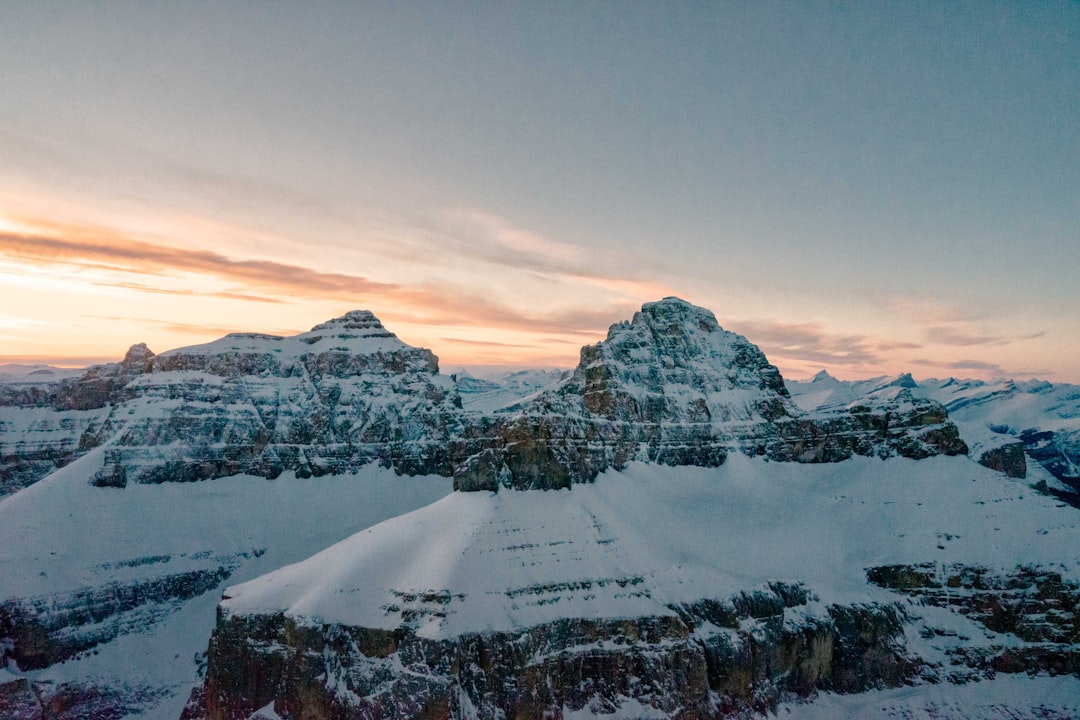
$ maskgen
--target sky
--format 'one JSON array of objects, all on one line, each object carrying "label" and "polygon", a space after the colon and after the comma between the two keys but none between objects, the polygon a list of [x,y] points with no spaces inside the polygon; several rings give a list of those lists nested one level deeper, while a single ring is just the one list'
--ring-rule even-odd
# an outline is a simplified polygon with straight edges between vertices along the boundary
[{"label": "sky", "polygon": [[46,362],[70,366],[117,359],[136,341],[159,352],[241,331],[293,334],[352,309],[370,309],[405,342],[434,349],[444,368],[496,366],[571,367],[580,349],[646,302],[674,294],[712,310],[724,328],[745,334],[789,377],[802,378],[824,368],[842,379],[911,372],[917,377],[1032,377],[1080,383],[1080,3],[583,2],[20,2],[0,3],[0,362]]}]

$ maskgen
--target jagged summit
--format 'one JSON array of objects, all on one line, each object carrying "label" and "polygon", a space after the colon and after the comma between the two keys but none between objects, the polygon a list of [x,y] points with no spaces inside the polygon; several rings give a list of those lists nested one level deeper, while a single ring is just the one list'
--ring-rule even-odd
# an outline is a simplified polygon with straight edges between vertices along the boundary
[{"label": "jagged summit", "polygon": [[353,331],[361,334],[366,337],[396,337],[392,332],[388,331],[379,319],[370,310],[353,310],[341,316],[316,325],[311,329],[310,333],[337,331]]},{"label": "jagged summit", "polygon": [[462,490],[553,489],[590,481],[607,468],[620,469],[633,459],[670,465],[718,466],[734,451],[781,460],[824,462],[841,460],[854,454],[886,457],[897,453],[914,457],[967,452],[943,409],[934,402],[912,403],[900,387],[873,408],[851,407],[810,418],[793,403],[780,373],[759,348],[739,334],[722,329],[711,311],[673,297],[643,305],[630,321],[612,324],[605,340],[582,348],[580,363],[568,379],[504,414],[487,439],[487,447],[455,466],[455,487]]},{"label": "jagged summit", "polygon": [[906,388],[909,389],[918,387],[918,383],[914,379],[911,373],[902,373],[884,385],[890,387]]},{"label": "jagged summit", "polygon": [[823,383],[831,381],[835,381],[835,379],[826,369],[822,369],[811,378],[810,383]]},{"label": "jagged summit", "polygon": [[673,296],[643,305],[630,321],[612,325],[605,341],[581,349],[581,360],[570,383],[577,388],[589,412],[612,419],[654,422],[723,422],[773,419],[798,412],[786,399],[788,394],[778,369],[770,364],[760,349],[742,336],[722,329],[712,312]]},{"label": "jagged summit", "polygon": [[374,314],[366,310],[354,310],[340,317],[315,325],[310,331],[291,336],[282,336],[253,332],[230,333],[212,342],[169,350],[156,357],[162,361],[155,365],[172,366],[165,358],[205,356],[244,356],[269,355],[273,357],[273,364],[289,364],[303,357],[330,353],[360,356],[393,353],[406,353],[423,356],[422,364],[427,365],[430,372],[438,372],[437,358],[428,350],[407,345],[386,329]]},{"label": "jagged summit", "polygon": [[131,365],[145,362],[156,355],[145,343],[139,343],[131,346],[126,353],[122,361],[123,365]]}]

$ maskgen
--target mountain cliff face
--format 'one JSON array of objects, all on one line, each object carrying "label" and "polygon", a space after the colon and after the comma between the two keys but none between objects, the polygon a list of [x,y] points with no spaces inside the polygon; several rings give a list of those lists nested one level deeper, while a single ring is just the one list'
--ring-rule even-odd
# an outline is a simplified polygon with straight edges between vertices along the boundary
[{"label": "mountain cliff face", "polygon": [[429,350],[405,346],[370,313],[358,310],[290,338],[239,332],[207,344],[177,349],[155,356],[143,345],[133,347],[121,363],[92,368],[79,378],[43,386],[22,384],[2,386],[3,433],[0,451],[4,484],[17,490],[98,445],[107,445],[105,464],[92,481],[101,486],[199,480],[245,473],[271,478],[289,469],[301,476],[349,473],[374,460],[410,474],[450,474],[450,442],[460,422],[460,402],[454,382],[438,373],[438,360]]},{"label": "mountain cliff face", "polygon": [[109,451],[107,465],[96,481],[106,485],[140,482],[199,480],[244,472],[269,478],[289,469],[301,476],[349,473],[374,460],[410,474],[449,474],[448,448],[456,426],[461,404],[452,380],[438,374],[438,359],[428,350],[405,346],[370,313],[361,310],[314,327],[311,331],[289,338],[254,334],[233,334],[212,343],[170,351],[153,358],[149,372],[129,387],[139,396],[135,416]]},{"label": "mountain cliff face", "polygon": [[967,448],[939,403],[900,392],[876,398],[875,402],[808,416],[792,402],[780,373],[754,344],[739,335],[721,329],[712,313],[675,297],[644,305],[631,321],[612,325],[605,341],[581,349],[581,360],[570,378],[528,401],[481,431],[490,447],[454,468],[456,490],[554,488],[590,481],[607,468],[619,469],[634,459],[670,465],[718,466],[732,451],[798,462],[833,462],[857,455],[925,457],[937,454],[966,454]]},{"label": "mountain cliff face", "polygon": [[[441,376],[434,354],[402,343],[369,312],[352,312],[292,338],[244,333],[158,355],[136,345],[122,361],[56,380],[0,383],[0,472],[16,493],[0,505],[0,717],[178,717],[193,718],[518,717],[713,717],[767,710],[792,697],[1038,669],[1073,673],[1078,570],[1062,549],[1080,540],[1072,511],[963,457],[968,445],[938,398],[907,377],[815,404],[789,388],[756,345],[719,327],[712,313],[673,297],[650,304],[583,351],[574,371],[507,379],[510,389]],[[990,447],[969,423],[977,450]]]}]

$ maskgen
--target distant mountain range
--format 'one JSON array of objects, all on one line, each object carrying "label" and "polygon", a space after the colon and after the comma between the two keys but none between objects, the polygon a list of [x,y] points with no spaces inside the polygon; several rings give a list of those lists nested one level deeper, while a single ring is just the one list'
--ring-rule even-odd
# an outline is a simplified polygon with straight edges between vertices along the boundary
[{"label": "distant mountain range", "polygon": [[909,375],[852,382],[821,374],[806,382],[787,381],[750,340],[721,329],[711,311],[668,297],[613,326],[573,370],[528,370],[477,378],[463,370],[443,375],[432,352],[404,344],[367,311],[355,311],[292,337],[244,333],[158,355],[136,344],[121,361],[80,371],[0,367],[0,553],[0,718],[125,718],[552,717],[729,717],[776,710],[809,716],[863,698],[884,718],[933,706],[942,717],[1059,717],[1080,714],[1080,557],[1080,387],[1037,382],[914,379]]}]

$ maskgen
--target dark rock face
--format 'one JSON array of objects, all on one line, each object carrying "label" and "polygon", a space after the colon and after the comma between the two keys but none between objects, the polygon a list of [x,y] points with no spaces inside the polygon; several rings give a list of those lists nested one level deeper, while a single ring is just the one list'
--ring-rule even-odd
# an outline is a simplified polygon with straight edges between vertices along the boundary
[{"label": "dark rock face", "polygon": [[489,426],[483,442],[489,447],[454,466],[455,490],[550,489],[591,481],[606,468],[620,469],[634,459],[669,465],[719,466],[732,451],[786,461],[835,462],[855,455],[920,457],[966,454],[967,448],[940,403],[913,397],[905,382],[875,403],[814,415],[803,413],[791,401],[781,375],[758,348],[741,336],[721,329],[712,313],[673,297],[644,305],[631,321],[611,326],[606,340],[581,350],[581,361],[569,379]]},{"label": "dark rock face", "polygon": [[1009,477],[1018,478],[1025,478],[1027,474],[1027,467],[1025,453],[1025,447],[1023,442],[1014,442],[1001,445],[983,452],[978,459],[979,464],[1002,473]]},{"label": "dark rock face", "polygon": [[103,586],[86,588],[70,593],[7,600],[0,604],[0,637],[5,641],[0,648],[0,668],[10,658],[24,670],[39,669],[67,659],[153,621],[176,610],[183,601],[200,595],[216,587],[232,573],[233,565],[223,565],[213,569],[186,572],[130,583],[113,582]]},{"label": "dark rock face", "polygon": [[271,702],[282,718],[442,718],[557,717],[566,709],[618,714],[627,701],[677,717],[715,717],[774,707],[781,696],[792,693],[804,696],[818,689],[852,692],[881,685],[898,685],[913,675],[918,665],[906,656],[902,645],[903,613],[895,606],[831,607],[818,618],[797,617],[792,608],[802,608],[811,596],[803,586],[775,583],[766,589],[674,608],[671,615],[618,619],[565,619],[510,633],[470,634],[450,640],[427,640],[406,629],[391,631],[333,625],[303,626],[287,616],[221,616],[209,649],[206,685],[194,694],[183,716],[186,720],[240,718]]},{"label": "dark rock face", "polygon": [[[1063,579],[1059,573],[1038,568],[1020,567],[1011,572],[996,572],[984,567],[953,564],[939,568],[935,562],[919,565],[901,565],[872,568],[867,572],[869,582],[918,598],[921,605],[947,608],[970,619],[992,632],[1013,637],[1013,642],[998,641],[982,646],[961,645],[949,651],[952,664],[981,672],[1018,672],[1080,675],[1080,585]],[[943,631],[924,627],[924,632],[930,636]]]},{"label": "dark rock face", "polygon": [[92,684],[72,683],[58,683],[46,680],[34,680],[20,678],[10,682],[0,682],[0,717],[22,720],[116,720],[137,715],[151,708],[168,694],[160,689],[128,685],[122,688],[96,686]]}]

